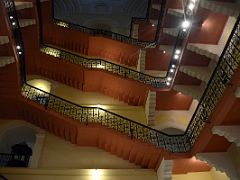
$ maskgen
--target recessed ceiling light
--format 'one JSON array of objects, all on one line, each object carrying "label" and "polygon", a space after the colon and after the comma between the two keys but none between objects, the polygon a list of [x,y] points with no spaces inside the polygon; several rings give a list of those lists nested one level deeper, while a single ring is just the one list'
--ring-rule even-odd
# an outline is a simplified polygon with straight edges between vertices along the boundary
[{"label": "recessed ceiling light", "polygon": [[191,3],[188,5],[188,9],[193,10],[195,6],[193,3]]},{"label": "recessed ceiling light", "polygon": [[170,77],[168,77],[167,80],[170,81],[173,79]]},{"label": "recessed ceiling light", "polygon": [[185,29],[189,27],[190,23],[190,22],[186,20],[182,23],[182,27]]},{"label": "recessed ceiling light", "polygon": [[178,48],[175,52],[176,54],[180,54],[181,52]]},{"label": "recessed ceiling light", "polygon": [[179,57],[179,55],[174,55],[174,59],[178,59]]}]

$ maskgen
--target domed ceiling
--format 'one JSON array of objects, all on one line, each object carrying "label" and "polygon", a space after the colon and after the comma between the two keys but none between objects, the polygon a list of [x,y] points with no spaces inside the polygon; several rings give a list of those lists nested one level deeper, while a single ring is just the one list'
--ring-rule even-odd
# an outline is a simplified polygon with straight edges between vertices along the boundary
[{"label": "domed ceiling", "polygon": [[54,0],[54,14],[55,18],[87,27],[97,29],[103,29],[129,36],[132,17],[145,18],[147,13],[148,5],[148,0]]}]

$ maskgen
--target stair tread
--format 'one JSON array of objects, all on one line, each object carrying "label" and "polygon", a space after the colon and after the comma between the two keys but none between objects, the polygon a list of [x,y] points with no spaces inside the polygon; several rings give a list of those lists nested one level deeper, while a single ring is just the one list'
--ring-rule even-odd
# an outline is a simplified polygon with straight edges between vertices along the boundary
[{"label": "stair tread", "polygon": [[36,20],[34,19],[19,19],[19,23],[20,27],[24,27],[36,24]]},{"label": "stair tread", "polygon": [[192,96],[197,99],[201,99],[200,98],[204,90],[199,84],[199,86],[195,85],[175,85],[173,88],[174,90],[182,92],[184,94]]},{"label": "stair tread", "polygon": [[183,72],[189,75],[190,76],[198,78],[200,78],[200,80],[207,81],[208,81],[209,77],[210,78],[212,71],[209,67],[205,67],[193,66],[182,65],[181,67],[180,65],[179,71]]},{"label": "stair tread", "polygon": [[17,1],[14,2],[16,10],[20,10],[28,8],[32,8],[33,7],[33,3],[31,2]]},{"label": "stair tread", "polygon": [[229,16],[233,16],[238,17],[239,12],[240,8],[240,2],[233,3],[221,2],[215,1],[203,0],[201,1],[200,2],[200,6],[204,8],[208,9],[212,11],[219,12],[223,13]]},{"label": "stair tread", "polygon": [[7,65],[15,62],[15,61],[14,57],[6,56],[0,56],[0,67],[3,67]]},{"label": "stair tread", "polygon": [[219,58],[222,52],[224,47],[220,47],[220,49],[218,45],[206,44],[202,44],[188,43],[187,48],[189,50],[201,55],[203,55],[211,59],[218,61]]},{"label": "stair tread", "polygon": [[158,10],[160,10],[160,5],[158,4],[152,4],[152,8]]},{"label": "stair tread", "polygon": [[184,14],[184,10],[182,9],[176,9],[168,8],[168,14],[174,15],[180,17],[182,17]]},{"label": "stair tread", "polygon": [[14,59],[14,57],[12,56],[0,56],[0,60],[9,59]]},{"label": "stair tread", "polygon": [[0,45],[1,45],[9,43],[9,39],[8,36],[0,36]]},{"label": "stair tread", "polygon": [[160,44],[159,49],[165,51],[170,54],[172,54],[174,47],[175,46],[167,45],[161,45]]},{"label": "stair tread", "polygon": [[163,33],[173,36],[177,37],[176,36],[178,35],[179,29],[177,28],[163,28]]}]

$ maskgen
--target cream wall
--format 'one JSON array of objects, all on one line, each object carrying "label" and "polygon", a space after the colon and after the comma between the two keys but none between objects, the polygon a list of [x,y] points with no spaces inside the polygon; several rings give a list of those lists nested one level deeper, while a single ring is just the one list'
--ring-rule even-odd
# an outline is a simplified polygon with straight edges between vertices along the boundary
[{"label": "cream wall", "polygon": [[215,168],[213,168],[208,172],[199,172],[193,173],[181,174],[173,175],[173,176],[172,180],[230,180],[226,175],[225,173],[221,173],[221,172],[215,170]]},{"label": "cream wall", "polygon": [[211,175],[213,180],[229,180],[231,179],[227,176],[226,175],[226,174],[219,171],[215,171],[217,170],[214,168],[212,168],[210,172]]},{"label": "cream wall", "polygon": [[7,129],[11,129],[12,127],[16,127],[21,126],[30,128],[36,131],[36,135],[44,135],[42,141],[36,146],[40,152],[35,150],[35,145],[33,150],[33,154],[35,158],[32,158],[34,166],[30,167],[49,168],[73,168],[77,169],[82,168],[99,168],[104,169],[108,168],[113,169],[139,169],[140,167],[126,160],[120,158],[107,152],[95,147],[80,147],[70,143],[39,128],[25,121],[21,120],[0,120],[0,139],[1,137],[1,133],[4,133]]},{"label": "cream wall", "polygon": [[93,107],[99,106],[104,109],[108,110],[115,113],[128,118],[132,120],[146,125],[147,123],[147,119],[145,115],[145,107],[141,106],[132,106],[128,105],[125,103],[117,100],[108,96],[104,95],[100,93],[90,92],[84,92],[79,90],[55,81],[46,78],[41,76],[31,75],[27,75],[28,83],[29,83],[33,86],[38,87],[42,87],[49,90],[50,90],[51,87],[51,91],[47,91],[57,96],[62,97],[62,98],[83,106],[95,106]]},{"label": "cream wall", "polygon": [[43,148],[42,153],[39,164],[39,168],[76,168],[74,169],[83,168],[99,168],[104,169],[108,168],[115,169],[126,169],[131,168],[129,169],[141,168],[133,164],[116,156],[102,150],[98,148],[92,147],[81,147],[74,145],[51,134],[47,133],[45,137],[45,142]]},{"label": "cream wall", "polygon": [[13,168],[15,169],[0,169],[0,173],[2,174],[10,180],[64,180],[116,180],[157,180],[157,176],[155,172],[152,170],[147,170],[143,169],[137,170],[102,170],[98,169],[99,175],[95,175],[94,170],[85,169],[80,170],[76,170],[60,169],[59,170],[53,169],[52,170],[42,169],[33,170],[29,169],[17,169]]},{"label": "cream wall", "polygon": [[208,172],[200,172],[196,173],[192,173],[184,174],[173,175],[172,178],[173,176],[172,180],[213,180],[210,173]]}]

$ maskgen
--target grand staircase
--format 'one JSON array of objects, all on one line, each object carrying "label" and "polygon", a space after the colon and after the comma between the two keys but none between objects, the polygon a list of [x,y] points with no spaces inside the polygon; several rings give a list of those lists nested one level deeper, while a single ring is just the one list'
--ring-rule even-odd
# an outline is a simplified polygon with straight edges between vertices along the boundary
[{"label": "grand staircase", "polygon": [[[196,112],[193,117],[186,134],[177,136],[170,136],[161,132],[131,121],[125,118],[109,112],[103,109],[97,107],[93,108],[82,107],[46,92],[35,88],[23,82],[20,100],[22,106],[23,118],[32,123],[43,128],[56,135],[78,145],[86,145],[97,146],[143,167],[157,169],[162,159],[165,152],[162,148],[174,152],[186,152],[190,150],[194,143],[214,109],[218,101],[238,66],[238,56],[239,38],[237,34],[239,30],[239,16],[238,22],[235,26],[228,45],[220,59],[221,61],[216,71],[216,75],[211,78],[212,85],[209,85],[204,97],[200,102]],[[197,79],[196,83],[192,86],[191,83],[185,84],[186,80],[173,86],[178,91],[190,95],[196,99],[201,100],[201,95],[205,89],[210,77],[209,68],[212,72],[216,64],[211,63],[212,58],[207,64],[200,68],[186,61],[184,65],[179,68],[182,73],[190,77],[190,79]],[[18,22],[17,19],[12,20],[11,15],[9,18],[8,26],[17,26],[17,28],[27,28],[36,24],[36,20],[32,17],[26,20],[23,14],[20,13],[19,25],[14,23]],[[19,65],[13,63],[16,73],[17,80],[14,78],[14,83],[8,82],[0,86],[0,90],[7,88],[14,89],[19,79],[18,74],[24,77],[26,73],[15,68]],[[221,79],[223,73],[222,68],[225,67],[230,68],[228,62],[224,61],[227,55],[231,55],[233,58],[232,60],[235,65],[227,76],[228,79]],[[28,2],[17,3],[16,4],[16,10],[22,10],[31,8],[36,6]],[[8,68],[12,65],[8,65],[0,68],[4,69],[0,73],[4,74],[1,78],[8,78],[11,72]],[[24,54],[24,50],[17,46],[12,48],[16,57]],[[175,16],[176,15],[179,17],[182,11],[178,9],[169,11]],[[0,95],[10,95],[12,91],[2,90]],[[7,42],[5,35],[1,42],[5,46]],[[164,30],[170,35],[175,37],[174,33],[168,33],[170,30]],[[15,39],[17,44],[22,43],[20,39]],[[10,8],[7,13],[16,13]],[[238,48],[233,50],[229,46],[234,46]],[[18,88],[14,93],[19,93]],[[214,92],[215,88],[220,91]],[[0,7],[3,8],[3,3]],[[201,73],[208,73],[203,75]],[[194,55],[197,57],[200,55]],[[21,60],[19,63],[23,63]]]}]

